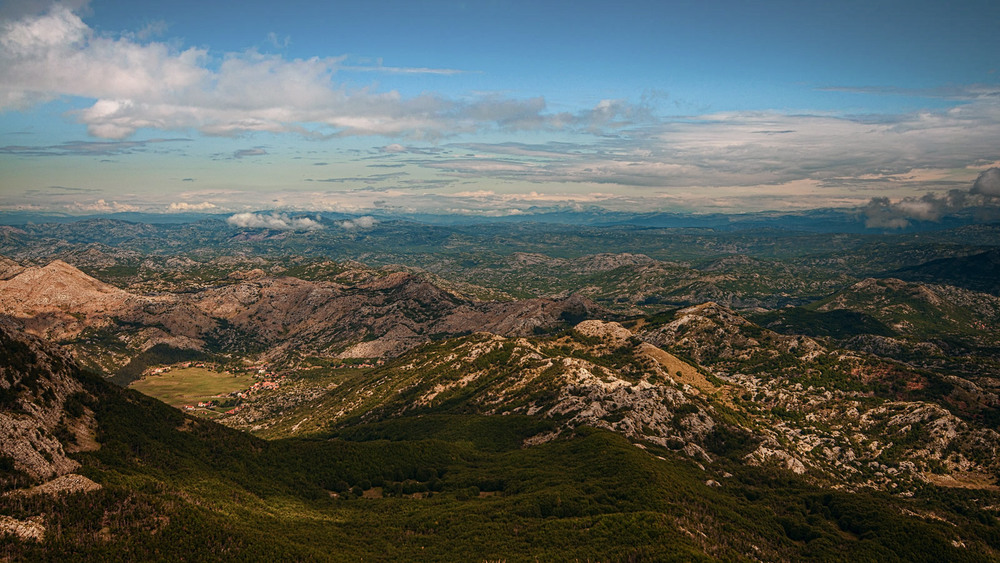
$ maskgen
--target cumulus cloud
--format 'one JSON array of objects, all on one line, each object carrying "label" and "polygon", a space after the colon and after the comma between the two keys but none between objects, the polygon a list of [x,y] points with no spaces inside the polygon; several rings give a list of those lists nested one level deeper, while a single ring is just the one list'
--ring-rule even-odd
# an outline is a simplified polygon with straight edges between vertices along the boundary
[{"label": "cumulus cloud", "polygon": [[364,216],[353,219],[341,221],[336,223],[336,225],[346,230],[366,230],[372,228],[378,224],[378,220],[371,216]]},{"label": "cumulus cloud", "polygon": [[[926,181],[911,173],[917,169],[958,170],[996,160],[1000,137],[1000,88],[990,85],[944,88],[933,95],[955,101],[952,107],[891,116],[807,115],[772,111],[719,113],[670,119],[656,116],[651,101],[602,100],[582,111],[554,112],[543,97],[517,99],[486,93],[455,100],[431,93],[408,98],[398,92],[345,86],[356,83],[356,71],[452,73],[447,69],[350,66],[345,56],[296,59],[254,51],[218,53],[172,41],[153,42],[149,38],[165,30],[161,24],[132,34],[112,35],[92,29],[69,3],[57,4],[45,12],[20,8],[30,1],[0,2],[0,111],[24,108],[53,98],[70,97],[85,107],[70,114],[97,137],[118,140],[47,146],[0,146],[0,153],[23,156],[82,155],[123,155],[150,149],[140,141],[124,140],[140,129],[196,130],[209,135],[234,136],[256,131],[287,132],[319,138],[353,135],[392,135],[360,160],[376,159],[375,167],[406,166],[409,177],[381,175],[310,180],[372,184],[392,181],[394,188],[439,189],[449,183],[473,182],[469,190],[515,182],[545,193],[610,191],[703,201],[741,200],[737,207],[757,208],[770,195],[789,195],[798,202],[803,194],[781,186],[809,186],[819,200],[855,207],[869,203],[866,214],[871,224],[892,229],[913,220],[935,220],[957,210],[994,205],[1000,191],[997,171],[986,171],[972,187],[943,194],[954,185]],[[584,132],[579,143],[517,143],[442,145],[438,139],[467,132],[516,133],[527,130]],[[262,147],[216,155],[220,160],[266,155]],[[885,199],[887,194],[917,194],[934,189],[936,196]],[[278,203],[280,209],[303,209],[314,200],[310,193],[299,207]],[[161,210],[174,196],[165,196],[154,204]],[[253,205],[275,205],[270,194]],[[209,195],[203,196],[225,206],[229,201]],[[339,80],[345,70],[354,73],[350,81]],[[272,45],[284,45],[283,39],[273,35]],[[414,172],[415,167],[425,167],[425,176]]]},{"label": "cumulus cloud", "polygon": [[[56,4],[45,13],[0,21],[0,109],[21,109],[62,95],[96,100],[74,114],[95,137],[124,140],[139,129],[179,130],[196,129],[208,135],[233,136],[248,132],[295,132],[312,136],[382,135],[429,139],[492,128],[508,130],[573,126],[583,128],[607,125],[625,111],[618,103],[602,103],[593,111],[575,115],[548,115],[544,98],[522,100],[491,96],[458,101],[431,94],[406,99],[397,92],[377,92],[369,88],[351,90],[335,81],[337,73],[346,69],[344,57],[293,59],[252,51],[215,55],[202,48],[177,49],[172,43],[143,41],[150,34],[134,34],[115,37],[93,31],[67,4]],[[454,73],[447,69],[406,69],[380,66],[374,69],[390,72]]]},{"label": "cumulus cloud", "polygon": [[216,204],[207,201],[195,204],[184,202],[173,202],[169,204],[168,209],[169,212],[205,211],[217,208]]},{"label": "cumulus cloud", "polygon": [[938,221],[945,216],[966,211],[971,211],[984,218],[991,217],[995,219],[1000,207],[1000,168],[995,167],[982,171],[969,190],[953,189],[942,195],[928,193],[919,197],[912,196],[893,201],[886,197],[874,197],[863,209],[867,228],[900,229],[910,226],[913,220],[926,221]]},{"label": "cumulus cloud", "polygon": [[[191,87],[207,77],[207,71],[199,65],[204,62],[206,53],[198,48],[174,53],[167,45],[159,43],[139,44],[125,38],[113,39],[97,35],[65,4],[56,4],[46,13],[39,16],[27,16],[18,20],[0,22],[0,44],[3,48],[0,58],[0,69],[5,78],[0,94],[0,108],[21,108],[58,95],[73,95],[101,98],[87,113],[91,115],[109,115],[116,107],[130,104],[134,100],[153,100],[161,97],[164,92],[179,92]],[[126,135],[114,134],[114,129],[131,125],[106,121],[93,123],[97,136],[119,138]]]},{"label": "cumulus cloud", "polygon": [[976,179],[970,192],[974,194],[978,194],[990,197],[1000,197],[1000,168],[993,167],[983,172]]},{"label": "cumulus cloud", "polygon": [[310,231],[324,228],[321,224],[315,220],[307,217],[292,218],[288,214],[280,213],[272,213],[268,215],[253,213],[238,213],[227,218],[227,223],[242,228],[262,228],[274,230]]},{"label": "cumulus cloud", "polygon": [[109,202],[104,199],[100,199],[90,203],[75,202],[66,207],[73,211],[101,213],[135,212],[139,211],[139,207],[131,204],[121,203],[114,201]]}]

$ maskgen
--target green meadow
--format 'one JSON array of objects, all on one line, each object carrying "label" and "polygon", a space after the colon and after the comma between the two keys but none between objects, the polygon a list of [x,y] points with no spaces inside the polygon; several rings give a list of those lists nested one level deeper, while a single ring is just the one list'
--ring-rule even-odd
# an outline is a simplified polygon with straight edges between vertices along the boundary
[{"label": "green meadow", "polygon": [[216,395],[224,394],[248,388],[254,381],[250,375],[223,373],[204,368],[190,367],[192,368],[176,368],[166,373],[147,376],[130,384],[131,388],[176,407],[217,400]]}]

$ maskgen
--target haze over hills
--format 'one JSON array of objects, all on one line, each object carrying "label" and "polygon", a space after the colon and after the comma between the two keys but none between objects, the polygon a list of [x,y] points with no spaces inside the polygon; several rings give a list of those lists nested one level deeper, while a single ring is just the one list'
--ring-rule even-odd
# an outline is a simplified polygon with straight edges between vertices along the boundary
[{"label": "haze over hills", "polygon": [[[959,214],[933,220],[910,219],[906,225],[890,227],[866,224],[866,209],[820,209],[798,212],[697,213],[641,212],[614,211],[598,206],[574,206],[561,209],[542,207],[508,215],[465,213],[436,214],[431,212],[408,213],[399,211],[381,212],[375,208],[366,215],[380,221],[404,221],[437,226],[459,226],[533,223],[554,225],[607,227],[612,226],[628,226],[654,228],[712,229],[718,231],[743,231],[757,229],[777,229],[791,231],[821,233],[890,234],[940,231],[982,223],[976,209],[968,209]],[[15,226],[35,224],[60,224],[91,220],[113,220],[164,225],[193,223],[198,221],[230,218],[232,214],[186,212],[158,213],[124,212],[102,213],[92,215],[0,210],[0,224]],[[358,216],[348,213],[319,212],[297,214],[303,216],[318,217],[327,222],[348,221]]]},{"label": "haze over hills", "polygon": [[[4,390],[5,418],[4,485],[1,552],[14,558],[102,552],[144,558],[202,544],[221,559],[228,551],[335,560],[404,557],[422,547],[459,557],[528,557],[553,553],[571,537],[575,556],[599,558],[820,559],[985,560],[995,559],[1000,441],[1000,299],[976,284],[1000,239],[995,225],[891,236],[794,232],[508,224],[469,227],[374,221],[350,228],[320,221],[321,228],[278,230],[218,222],[153,224],[103,220],[7,228],[0,249],[0,312],[4,317]],[[199,377],[178,367],[196,364],[212,373],[253,375],[258,383],[184,412],[118,387],[162,373]],[[132,516],[100,524],[74,507],[89,502]],[[253,535],[259,525],[295,531],[264,547]],[[318,544],[316,523],[334,518],[351,523]],[[484,542],[444,540],[476,533]],[[631,531],[593,535],[595,527]],[[901,272],[920,272],[906,282],[893,276]],[[55,496],[27,491],[42,484]]]}]

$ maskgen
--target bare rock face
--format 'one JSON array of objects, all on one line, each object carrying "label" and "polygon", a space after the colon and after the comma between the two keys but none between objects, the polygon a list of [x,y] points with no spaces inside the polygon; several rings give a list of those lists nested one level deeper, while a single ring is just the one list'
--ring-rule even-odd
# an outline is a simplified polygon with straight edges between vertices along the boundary
[{"label": "bare rock face", "polygon": [[56,260],[43,267],[33,267],[24,269],[9,279],[0,281],[0,313],[9,315],[21,321],[28,332],[56,339],[65,338],[77,334],[89,325],[100,324],[106,319],[125,310],[136,299],[131,294],[95,279],[61,260]]},{"label": "bare rock face", "polygon": [[13,471],[0,476],[0,486],[6,487],[37,483],[71,472],[78,467],[78,463],[67,456],[68,447],[58,436],[75,444],[77,452],[81,449],[80,444],[94,444],[92,413],[80,402],[86,393],[80,381],[76,378],[73,360],[65,353],[30,336],[18,332],[7,323],[0,323],[0,456]]},{"label": "bare rock face", "polygon": [[81,475],[71,473],[56,478],[40,485],[26,489],[22,489],[6,493],[7,495],[20,496],[53,495],[68,494],[100,490],[102,486],[88,478]]},{"label": "bare rock face", "polygon": [[756,450],[744,458],[747,464],[761,466],[770,463],[774,463],[797,474],[804,474],[807,470],[806,466],[797,458],[781,448],[776,444],[761,444]]},{"label": "bare rock face", "polygon": [[42,523],[43,519],[40,515],[26,520],[20,520],[4,515],[0,515],[0,535],[13,535],[22,540],[31,540],[39,542],[44,541],[45,528]]},{"label": "bare rock face", "polygon": [[[197,311],[181,316],[188,318],[220,319],[268,345],[272,353],[279,356],[287,350],[311,350],[322,353],[338,348],[340,357],[393,357],[428,341],[431,335],[464,334],[481,331],[508,336],[530,335],[538,328],[548,328],[564,322],[603,314],[603,309],[579,295],[563,299],[537,299],[498,303],[472,301],[455,295],[411,274],[397,272],[366,280],[352,287],[330,282],[308,281],[292,278],[260,278],[221,288],[211,289],[192,296],[186,305],[196,307]],[[172,318],[166,311],[182,307],[182,302],[164,306],[155,319]],[[189,331],[186,336],[199,339],[206,329],[202,322],[200,331]]]},{"label": "bare rock face", "polygon": [[25,269],[15,262],[5,257],[0,256],[0,280],[7,280],[17,275]]},{"label": "bare rock face", "polygon": [[586,336],[600,339],[613,346],[624,346],[633,335],[631,331],[625,328],[620,324],[616,322],[606,322],[599,320],[587,320],[577,324],[574,328],[578,332]]},{"label": "bare rock face", "polygon": [[97,305],[120,299],[126,292],[88,276],[76,268],[60,260],[56,260],[41,268],[28,268],[4,283],[2,287],[5,301],[18,297],[23,308],[40,311],[61,311],[71,308],[76,311],[82,309],[87,302]]}]

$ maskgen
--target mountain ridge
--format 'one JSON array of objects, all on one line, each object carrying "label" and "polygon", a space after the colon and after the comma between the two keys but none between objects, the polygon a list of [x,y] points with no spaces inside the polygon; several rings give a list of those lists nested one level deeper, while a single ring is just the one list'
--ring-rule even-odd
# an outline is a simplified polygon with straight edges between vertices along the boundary
[{"label": "mountain ridge", "polygon": [[309,281],[291,277],[276,277],[260,274],[231,279],[230,283],[186,293],[136,295],[102,282],[59,260],[42,267],[29,267],[7,281],[0,281],[0,312],[18,320],[29,332],[59,340],[82,342],[76,349],[87,350],[88,335],[100,334],[121,341],[122,330],[131,337],[121,343],[129,352],[103,367],[127,364],[127,359],[157,344],[204,350],[214,341],[215,352],[230,353],[243,347],[267,349],[270,362],[298,353],[333,353],[345,357],[391,357],[440,335],[486,330],[512,336],[551,328],[567,319],[608,315],[599,306],[581,296],[490,303],[471,300],[441,289],[414,275],[401,272],[378,274],[367,273],[350,285],[328,281]]},{"label": "mountain ridge", "polygon": [[[407,229],[389,224],[343,236],[344,243],[383,263],[414,255],[413,267],[381,267],[289,252],[338,238],[340,233],[237,233],[223,224],[162,227],[112,224],[93,223],[114,245],[96,243],[79,226],[67,225],[39,244],[34,226],[17,235],[17,261],[0,262],[6,282],[30,272],[3,295],[10,326],[40,325],[65,331],[61,346],[123,384],[156,370],[145,389],[170,376],[194,389],[211,378],[232,376],[246,388],[203,399],[214,404],[182,410],[78,372],[66,351],[51,352],[67,366],[4,356],[18,376],[0,383],[0,397],[17,406],[30,459],[73,462],[30,475],[3,455],[1,508],[25,530],[45,527],[40,543],[0,537],[0,558],[43,559],[69,553],[151,559],[195,551],[222,558],[238,549],[272,559],[420,558],[423,547],[450,559],[549,558],[723,560],[992,560],[1000,550],[994,531],[1000,504],[1000,390],[992,328],[998,323],[994,298],[948,285],[873,279],[893,266],[968,251],[968,245],[774,235],[611,230],[585,233],[523,225],[503,232],[437,228],[399,254],[380,246]],[[67,470],[103,487],[97,490],[28,488]],[[73,291],[111,302],[102,311],[69,298]],[[691,246],[673,257],[650,243],[673,244],[673,236]],[[58,350],[13,330],[12,342]],[[497,302],[469,298],[462,287],[478,295],[507,295]],[[80,385],[52,386],[60,372]],[[173,250],[161,252],[158,240],[169,232]],[[615,245],[635,246],[622,253],[600,252]],[[479,253],[483,239],[501,247]],[[585,238],[593,247],[571,248]]]}]

